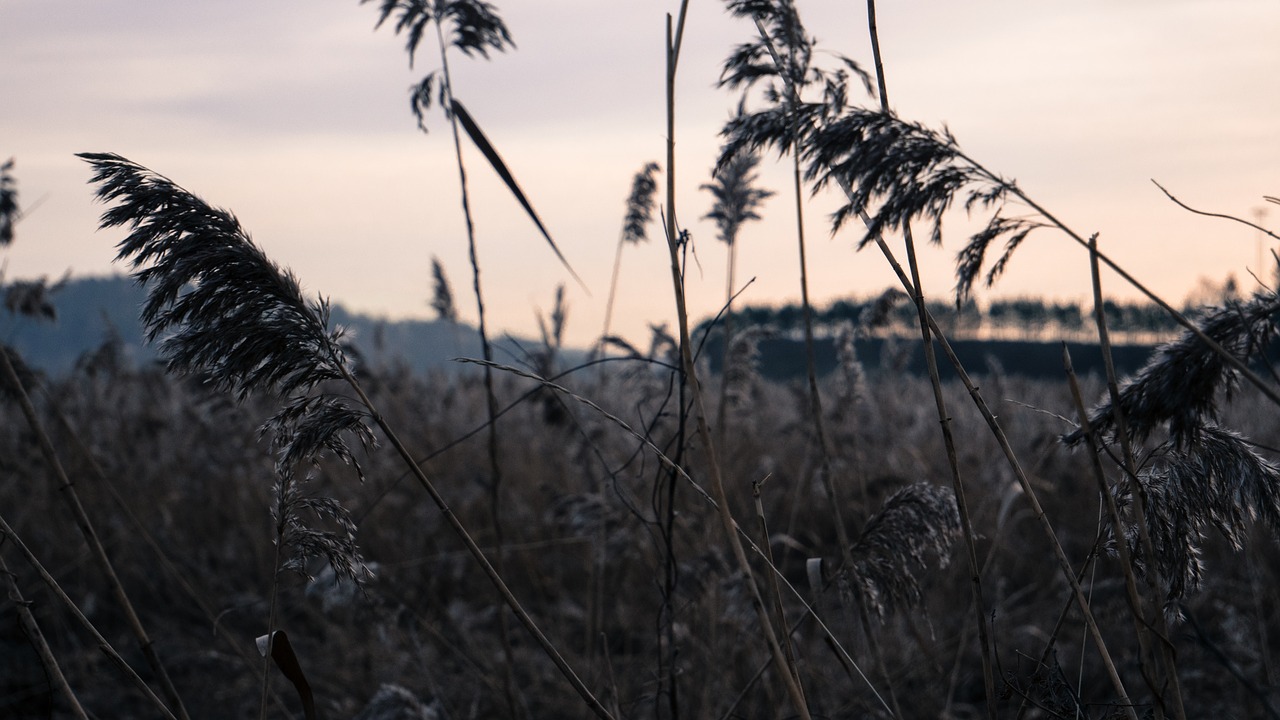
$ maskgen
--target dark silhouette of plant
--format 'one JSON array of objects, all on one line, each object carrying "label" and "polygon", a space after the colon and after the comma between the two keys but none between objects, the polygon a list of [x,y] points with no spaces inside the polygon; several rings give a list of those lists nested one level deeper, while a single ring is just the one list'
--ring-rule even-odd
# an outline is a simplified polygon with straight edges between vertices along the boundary
[{"label": "dark silhouette of plant", "polygon": [[437,319],[456,323],[458,318],[452,290],[441,263],[437,257],[432,257],[433,295],[430,305],[437,315]]},{"label": "dark silhouette of plant", "polygon": [[16,187],[16,181],[11,173],[14,163],[12,158],[0,165],[0,246],[8,245],[13,241],[14,235],[13,228],[21,214],[17,203],[18,193]]},{"label": "dark silhouette of plant", "polygon": [[[150,340],[164,337],[159,346],[171,372],[194,374],[241,399],[261,391],[281,399],[284,407],[266,423],[277,458],[277,569],[287,562],[281,554],[287,545],[300,555],[318,554],[330,561],[336,574],[351,577],[364,569],[349,535],[349,519],[337,501],[310,497],[302,492],[297,471],[329,454],[358,467],[348,445],[353,437],[368,449],[374,441],[369,422],[376,423],[513,611],[569,681],[600,717],[609,717],[517,601],[489,561],[357,382],[341,343],[341,330],[329,330],[326,300],[305,301],[295,277],[269,260],[229,212],[212,207],[171,181],[115,154],[81,154],[92,166],[99,199],[116,204],[103,215],[101,227],[127,226],[129,233],[118,245],[118,260],[128,260],[136,280],[148,288],[141,314]],[[338,533],[312,532],[294,523],[301,509],[338,521]],[[357,395],[359,405],[324,388],[330,382],[343,382]],[[269,626],[266,656],[270,662],[274,628]]]},{"label": "dark silhouette of plant", "polygon": [[[1176,446],[1184,448],[1194,443],[1201,428],[1218,420],[1218,399],[1220,395],[1230,396],[1238,389],[1240,374],[1221,354],[1205,344],[1197,334],[1185,330],[1177,339],[1159,347],[1144,368],[1124,383],[1120,391],[1120,400],[1130,436],[1135,442],[1142,442],[1158,429],[1166,428]],[[1230,302],[1221,307],[1209,309],[1196,323],[1199,330],[1240,361],[1247,363],[1263,357],[1276,334],[1276,317],[1280,316],[1280,296],[1263,289],[1244,302]],[[1100,433],[1113,435],[1116,429],[1113,405],[1109,400],[1091,412],[1090,423]],[[1083,436],[1074,431],[1063,438],[1070,445],[1078,444]]]},{"label": "dark silhouette of plant", "polygon": [[611,321],[623,248],[629,244],[635,245],[648,240],[647,227],[652,218],[657,187],[656,175],[661,168],[656,162],[648,162],[634,176],[631,190],[626,202],[626,211],[615,254],[608,298],[606,303],[604,323],[598,350],[603,351],[604,340],[610,336]]},{"label": "dark silhouette of plant", "polygon": [[[726,244],[729,252],[726,280],[726,298],[723,310],[723,348],[722,367],[728,368],[734,331],[732,306],[735,289],[737,238],[741,226],[748,221],[760,219],[757,209],[775,193],[755,186],[759,176],[755,171],[760,159],[758,154],[745,151],[734,156],[713,172],[713,182],[701,184],[700,188],[711,193],[714,199],[712,208],[703,218],[715,220],[718,230],[718,239]],[[721,383],[717,415],[717,431],[723,436],[726,423],[726,400],[729,386],[727,373]]]},{"label": "dark silhouette of plant", "polygon": [[[1253,520],[1265,524],[1273,534],[1280,533],[1280,469],[1257,454],[1246,439],[1233,431],[1208,423],[1200,427],[1193,443],[1182,447],[1172,446],[1156,457],[1141,477],[1146,499],[1146,522],[1151,534],[1160,576],[1167,582],[1165,612],[1172,617],[1179,615],[1178,602],[1199,586],[1205,570],[1201,551],[1208,529],[1215,528],[1237,552],[1244,548]],[[1136,552],[1137,536],[1134,530],[1125,541],[1135,547],[1134,557],[1141,560],[1144,554]]]},{"label": "dark silhouette of plant", "polygon": [[847,190],[848,200],[834,213],[833,226],[837,231],[851,218],[866,212],[870,218],[858,248],[889,232],[904,230],[911,221],[924,220],[931,225],[930,241],[936,245],[942,242],[942,216],[962,196],[964,210],[996,208],[984,229],[973,235],[957,257],[956,303],[964,300],[981,274],[989,244],[1003,237],[1006,249],[986,273],[986,284],[991,285],[1004,271],[1014,251],[1031,231],[1046,224],[1037,220],[1001,214],[1017,186],[992,174],[966,158],[948,129],[940,133],[887,112],[851,107],[815,132],[812,144],[807,148],[808,176],[817,190],[833,183]]},{"label": "dark silhouette of plant", "polygon": [[[126,226],[131,231],[118,245],[117,261],[128,261],[136,281],[149,289],[141,313],[148,340],[157,341],[170,372],[201,375],[208,383],[241,399],[261,390],[281,398],[285,407],[264,425],[276,454],[276,569],[301,569],[311,557],[322,556],[339,576],[358,581],[367,571],[355,550],[354,529],[342,506],[333,499],[312,497],[301,490],[300,467],[329,453],[359,469],[347,443],[352,436],[368,447],[374,443],[367,413],[335,395],[316,392],[323,383],[348,378],[351,372],[341,342],[341,331],[329,331],[327,300],[305,301],[296,278],[270,261],[229,212],[213,208],[169,180],[117,155],[81,153],[92,166],[100,200],[117,203],[103,214],[102,228]],[[339,522],[340,534],[306,525],[301,511],[306,510]],[[272,584],[267,634],[274,635],[278,578]],[[262,706],[264,713],[268,686],[264,678]]]}]

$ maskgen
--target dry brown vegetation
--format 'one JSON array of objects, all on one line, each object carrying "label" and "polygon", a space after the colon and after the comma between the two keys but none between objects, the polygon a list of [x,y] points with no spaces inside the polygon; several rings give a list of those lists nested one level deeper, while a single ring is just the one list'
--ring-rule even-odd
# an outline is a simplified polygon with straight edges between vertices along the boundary
[{"label": "dry brown vegetation", "polygon": [[[681,715],[720,718],[742,692],[734,717],[774,717],[781,698],[752,677],[767,660],[710,508],[681,486],[673,552],[679,575],[670,609],[663,608],[664,549],[654,504],[668,474],[650,455],[593,411],[571,405],[550,424],[545,404],[527,400],[499,419],[507,464],[518,469],[507,490],[508,583],[592,686],[626,717],[665,716],[666,688],[659,673],[667,637],[661,618],[672,619]],[[234,403],[192,381],[106,364],[49,384],[41,413],[135,600],[195,718],[246,717],[257,707],[258,668],[241,657],[262,629],[272,568],[270,502],[273,460],[254,430],[272,412],[269,401]],[[445,717],[501,717],[501,650],[495,625],[501,602],[387,452],[364,459],[368,482],[354,483],[347,468],[326,468],[315,483],[347,505],[359,522],[361,547],[377,574],[363,595],[293,578],[284,585],[280,623],[298,651],[325,717],[351,717],[382,683],[395,682],[437,702]],[[1066,715],[1071,694],[1093,704],[1088,716],[1101,716],[1111,693],[1081,636],[1079,618],[1069,616],[1048,667],[1035,662],[1068,596],[1008,470],[990,460],[999,450],[957,386],[948,386],[975,525],[980,528],[995,648],[1009,713],[1018,705],[1017,688]],[[805,395],[798,386],[758,385],[732,413],[736,425],[723,455],[739,518],[751,517],[750,482],[768,477],[762,495],[777,564],[816,606],[880,691],[856,611],[837,589],[811,595],[803,571],[807,557],[839,558],[808,438]],[[1248,687],[1265,688],[1279,630],[1264,605],[1278,566],[1274,543],[1258,538],[1240,555],[1215,538],[1206,547],[1206,586],[1186,600],[1204,638],[1188,623],[1178,625],[1179,664],[1192,716],[1204,716],[1223,706],[1249,716],[1263,711]],[[868,381],[863,401],[831,411],[828,418],[848,499],[844,512],[855,535],[887,496],[912,482],[936,482],[948,473],[927,389],[916,377],[885,374]],[[982,705],[963,561],[921,572],[923,606],[872,623],[905,717],[972,716]],[[108,639],[130,656],[130,640],[79,540],[23,419],[10,402],[3,406],[2,495],[9,521]],[[991,397],[1018,398],[1000,408],[1016,449],[1025,460],[1069,555],[1084,561],[1099,534],[1099,505],[1084,455],[1059,445],[1071,404],[1064,384],[991,377],[983,385]],[[423,453],[437,452],[485,417],[480,379],[427,378],[369,370],[365,383],[386,414]],[[102,717],[144,705],[27,569],[11,558],[10,566],[83,702]],[[563,381],[669,446],[678,425],[662,376],[643,366],[596,381],[589,371]],[[814,715],[840,717],[884,714],[864,682],[850,675],[811,623],[801,623],[793,638]],[[475,437],[423,463],[453,499],[452,508],[470,527],[483,528],[488,514],[483,441]],[[53,701],[39,661],[15,627],[12,611],[6,613],[4,708],[38,718]],[[536,647],[515,638],[519,701],[532,717],[581,716],[582,710]],[[1136,662],[1116,560],[1104,557],[1090,583],[1093,606],[1129,676]],[[1259,442],[1280,443],[1269,407],[1254,399],[1230,410],[1253,426]],[[516,398],[528,387],[500,382],[501,396]],[[107,482],[97,477],[77,438],[101,467]],[[61,429],[56,406],[77,432]],[[173,565],[161,563],[145,532]]]},{"label": "dry brown vegetation", "polygon": [[[0,715],[10,716],[545,718],[1012,717],[1044,718],[1276,716],[1276,626],[1267,603],[1276,578],[1280,500],[1274,347],[1280,299],[1268,286],[1186,317],[1010,182],[966,155],[953,136],[902,120],[890,112],[877,48],[874,77],[879,108],[850,102],[850,79],[874,80],[850,59],[825,70],[790,1],[733,0],[727,8],[757,32],[726,61],[724,84],[744,92],[740,112],[725,126],[725,163],[768,147],[792,160],[797,211],[806,187],[838,187],[847,197],[836,224],[859,221],[904,288],[886,299],[913,303],[927,360],[928,382],[889,360],[866,373],[852,348],[875,324],[872,310],[842,331],[838,372],[818,377],[803,268],[804,222],[797,227],[808,370],[804,382],[765,382],[754,369],[760,328],[735,326],[731,315],[705,328],[727,335],[723,375],[711,376],[683,299],[687,231],[674,220],[675,80],[685,14],[667,18],[668,146],[663,214],[678,329],[656,329],[649,353],[606,336],[584,367],[564,365],[562,292],[523,368],[495,365],[486,339],[483,359],[431,376],[371,363],[329,321],[327,300],[304,298],[293,275],[272,263],[233,217],[163,176],[112,153],[86,153],[107,226],[126,229],[118,254],[149,293],[141,317],[166,367],[131,367],[110,341],[65,376],[45,379],[0,345],[0,572],[9,598],[0,615]],[[1106,264],[1183,328],[1134,377],[1075,377],[1065,356],[1061,381],[971,372],[955,358],[920,286],[911,227],[923,223],[940,242],[940,217],[957,204],[990,216],[957,257],[957,303],[982,279],[993,284],[1028,233],[1063,235],[1088,253],[1100,353],[1111,357],[1100,270]],[[471,213],[458,124],[560,254],[509,170],[452,92],[447,54],[504,51],[511,41],[493,6],[479,0],[383,0],[380,18],[408,35],[410,56],[434,32],[443,67],[413,90],[419,124],[436,102],[448,110],[468,226]],[[638,175],[619,244],[641,240],[655,202],[657,165]],[[7,285],[9,312],[54,316],[44,282]],[[747,168],[739,182],[712,186],[720,204],[737,192],[748,221],[763,197]],[[10,242],[19,213],[9,164],[0,183],[0,242]],[[436,311],[450,317],[454,298],[437,265]],[[890,231],[905,236],[906,266],[883,239]],[[484,318],[472,233],[473,293]],[[1028,209],[1030,216],[1002,216],[1006,204]]]}]

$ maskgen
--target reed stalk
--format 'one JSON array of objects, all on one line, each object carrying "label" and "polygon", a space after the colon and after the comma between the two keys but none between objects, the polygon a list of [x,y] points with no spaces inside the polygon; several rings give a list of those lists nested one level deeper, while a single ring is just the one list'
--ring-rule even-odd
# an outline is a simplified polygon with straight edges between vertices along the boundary
[{"label": "reed stalk", "polygon": [[62,671],[61,667],[48,644],[30,608],[31,603],[24,598],[16,581],[16,577],[9,569],[2,555],[0,555],[0,575],[4,578],[9,600],[13,603],[17,611],[20,625],[39,656],[50,682],[64,699],[71,715],[80,720],[88,720],[88,717]]},{"label": "reed stalk", "polygon": [[[485,367],[483,379],[486,399],[487,424],[487,450],[490,474],[488,486],[491,519],[496,547],[494,561],[498,574],[502,573],[505,565],[504,534],[501,506],[501,492],[503,481],[502,467],[499,458],[499,440],[497,430],[498,403],[491,370]],[[485,306],[481,284],[479,263],[466,173],[456,111],[448,113],[454,146],[460,186],[461,200],[468,242],[468,255],[472,271],[472,285],[477,307],[478,319],[477,325],[484,359],[492,362],[493,353],[486,326]],[[509,711],[514,718],[519,716],[514,675],[515,662],[507,616],[499,612],[499,632],[505,660],[504,671],[504,691]],[[442,88],[446,107],[454,108],[454,99],[445,41],[440,21],[435,24],[444,80]]]},{"label": "reed stalk", "polygon": [[[1144,601],[1138,589],[1134,564],[1126,540],[1127,532],[1101,463],[1099,441],[1090,423],[1070,355],[1064,342],[1063,349],[1063,362],[1081,430],[1086,439],[1091,469],[1105,505],[1106,513],[1111,526],[1125,582],[1126,596],[1135,625],[1135,631],[1139,644],[1139,659],[1144,679],[1155,698],[1162,694],[1160,682],[1151,672],[1153,631],[1149,623]],[[1130,478],[1129,482],[1136,482],[1136,478]],[[1107,347],[1107,357],[1111,356]]]},{"label": "reed stalk", "polygon": [[117,574],[104,546],[80,500],[73,481],[69,478],[20,378],[9,357],[9,350],[0,345],[0,370],[11,387],[24,416],[37,439],[40,450],[58,485],[59,495],[70,511],[75,522],[90,549],[93,560],[106,579],[111,595],[123,614],[130,630],[170,705],[181,720],[189,720],[189,716],[152,640],[145,629]]},{"label": "reed stalk", "polygon": [[78,625],[93,638],[99,649],[118,670],[140,691],[162,716],[171,720],[177,720],[176,716],[127,662],[121,656],[111,644],[96,628],[77,606],[0,513],[0,533],[15,547],[28,563],[40,576],[46,586],[75,619]]},{"label": "reed stalk", "polygon": [[[988,720],[996,720],[998,714],[990,635],[986,619],[986,606],[981,587],[980,565],[976,548],[976,534],[973,528],[963,481],[960,474],[951,421],[942,388],[913,237],[910,224],[903,225],[903,234],[910,273],[910,287],[914,288],[912,299],[916,306],[922,343],[951,476],[952,485],[960,515],[970,572],[970,584],[976,611]],[[881,111],[887,114],[890,110],[886,80],[880,47],[874,0],[867,0],[868,29],[871,40]]]},{"label": "reed stalk", "polygon": [[[1116,435],[1121,446],[1125,472],[1129,483],[1134,487],[1135,519],[1143,552],[1148,560],[1148,571],[1146,575],[1152,597],[1152,617],[1148,619],[1140,601],[1133,607],[1142,613],[1142,623],[1148,627],[1157,645],[1161,660],[1160,675],[1156,679],[1158,685],[1151,687],[1158,706],[1162,710],[1166,705],[1164,686],[1167,684],[1174,717],[1178,720],[1187,720],[1177,670],[1176,657],[1170,639],[1168,624],[1159,599],[1162,584],[1158,560],[1147,523],[1146,509],[1149,503],[1146,491],[1138,475],[1138,468],[1132,446],[1120,393],[1103,305],[1097,237],[1096,233],[1089,239],[1091,280],[1094,303],[1094,313],[1116,428]],[[1126,544],[1126,534],[1117,529],[1117,546]],[[1112,506],[1115,502],[1108,492],[1103,494]],[[1126,582],[1131,571],[1126,563]]]},{"label": "reed stalk", "polygon": [[667,198],[666,232],[679,332],[679,342],[683,367],[695,408],[696,433],[706,458],[712,489],[726,537],[757,614],[762,634],[782,678],[786,691],[797,714],[804,720],[809,720],[810,713],[802,691],[794,675],[787,670],[787,660],[769,616],[769,612],[737,532],[737,525],[731,513],[709,427],[700,384],[693,361],[679,252],[680,244],[675,207],[675,81],[688,4],[688,0],[682,0],[677,28],[673,28],[673,18],[667,14],[666,39]]}]

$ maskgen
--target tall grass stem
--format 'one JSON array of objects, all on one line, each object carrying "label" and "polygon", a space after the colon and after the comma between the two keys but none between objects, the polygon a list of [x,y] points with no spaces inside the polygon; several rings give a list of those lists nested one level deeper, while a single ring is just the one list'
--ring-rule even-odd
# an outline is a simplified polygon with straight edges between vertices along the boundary
[{"label": "tall grass stem", "polygon": [[76,620],[79,625],[91,636],[99,648],[110,661],[150,702],[162,715],[170,720],[177,720],[175,715],[97,629],[78,607],[4,518],[0,513],[0,531],[40,576],[44,583]]},{"label": "tall grass stem", "polygon": [[[466,172],[462,154],[457,115],[454,108],[453,84],[448,62],[447,49],[441,22],[433,23],[437,36],[444,80],[443,89],[453,139],[460,186],[461,200],[467,236],[469,260],[473,271],[473,289],[476,300],[478,316],[478,329],[484,358],[491,361],[493,357],[492,347],[487,333],[485,307],[481,285],[479,261]],[[498,575],[504,574],[505,566],[504,536],[501,509],[502,470],[499,458],[499,443],[496,423],[498,412],[498,404],[491,371],[486,367],[484,371],[484,383],[488,421],[487,442],[490,473],[489,484],[490,510],[496,549],[494,562]],[[514,717],[520,716],[515,697],[514,667],[515,663],[506,613],[499,613],[499,632],[505,660],[504,671],[504,692],[510,714]]]},{"label": "tall grass stem", "polygon": [[[986,706],[989,720],[997,720],[997,701],[989,634],[986,619],[986,607],[981,585],[980,566],[976,548],[976,539],[963,482],[960,473],[950,417],[942,390],[937,360],[934,348],[912,231],[909,223],[903,223],[903,234],[911,276],[912,299],[916,306],[924,352],[953,487],[962,525],[967,557],[970,567],[970,582],[976,608]],[[872,46],[881,110],[888,115],[890,108],[877,27],[874,0],[867,0],[868,28]]]},{"label": "tall grass stem", "polygon": [[121,610],[134,637],[148,664],[154,673],[168,702],[181,720],[189,720],[185,707],[152,641],[137,614],[81,501],[73,483],[64,469],[53,445],[31,402],[30,398],[9,357],[7,349],[0,345],[0,368],[9,384],[14,388],[16,399],[36,438],[43,456],[58,483],[59,495],[72,513],[73,518],[89,546],[95,563],[106,578],[113,598]]},{"label": "tall grass stem", "polygon": [[62,671],[30,608],[30,603],[25,600],[16,581],[16,577],[9,568],[0,554],[0,576],[4,577],[9,599],[15,606],[21,628],[36,651],[51,683],[66,702],[70,713],[79,720],[88,720],[88,717]]},{"label": "tall grass stem", "polygon": [[756,611],[761,631],[784,681],[785,688],[798,715],[804,720],[810,720],[810,714],[802,691],[794,676],[787,669],[787,661],[769,616],[767,607],[736,531],[737,527],[730,510],[709,428],[701,390],[693,359],[679,253],[679,238],[675,207],[675,79],[688,4],[688,0],[682,0],[678,30],[673,31],[672,16],[667,14],[666,47],[667,175],[667,198],[666,231],[679,331],[679,339],[683,366],[695,406],[697,434],[706,457],[712,488],[726,536]]}]

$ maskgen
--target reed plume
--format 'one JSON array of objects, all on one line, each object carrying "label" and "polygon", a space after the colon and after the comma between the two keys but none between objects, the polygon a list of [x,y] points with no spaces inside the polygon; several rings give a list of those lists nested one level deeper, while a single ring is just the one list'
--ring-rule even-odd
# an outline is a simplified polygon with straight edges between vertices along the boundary
[{"label": "reed plume", "polygon": [[860,602],[883,619],[899,607],[915,607],[921,600],[920,580],[914,571],[929,567],[929,555],[936,556],[938,565],[945,568],[950,562],[950,544],[961,528],[953,493],[950,489],[925,483],[916,483],[902,488],[886,500],[879,511],[869,520],[852,548],[853,568],[842,568],[841,573],[856,592]]},{"label": "reed plume", "polygon": [[453,292],[441,262],[437,257],[432,256],[433,295],[430,305],[437,315],[438,319],[447,321],[451,323],[456,323],[458,319],[457,309],[455,304]]},{"label": "reed plume", "polygon": [[[149,339],[164,337],[159,347],[171,371],[198,374],[241,399],[255,392],[268,392],[286,403],[265,427],[276,434],[272,445],[277,454],[277,568],[287,567],[281,555],[288,537],[296,557],[318,550],[323,557],[350,561],[333,566],[335,573],[366,570],[349,541],[350,522],[337,502],[306,496],[298,486],[297,465],[330,454],[354,464],[348,438],[371,446],[374,437],[365,420],[374,420],[518,618],[598,717],[610,717],[533,621],[355,379],[340,341],[341,332],[328,330],[328,304],[322,299],[307,303],[294,276],[270,262],[228,211],[216,209],[166,178],[115,154],[80,154],[92,166],[100,200],[117,203],[103,215],[102,227],[126,226],[130,232],[119,244],[118,259],[130,261],[135,279],[149,291],[141,312]],[[304,509],[338,523],[338,533],[301,532],[290,521]],[[355,407],[338,395],[319,392],[324,382],[344,381],[358,397],[363,409]],[[274,632],[266,634],[268,662]],[[268,684],[264,682],[263,713]]]},{"label": "reed plume", "polygon": [[[1157,430],[1166,426],[1171,439],[1181,449],[1196,443],[1203,428],[1219,419],[1218,399],[1220,394],[1230,396],[1239,384],[1240,373],[1226,361],[1222,354],[1205,343],[1197,334],[1187,329],[1176,339],[1159,347],[1145,366],[1124,384],[1120,392],[1120,402],[1131,439],[1141,442]],[[1229,302],[1219,307],[1209,309],[1195,322],[1198,329],[1237,359],[1247,363],[1265,353],[1276,333],[1276,318],[1280,310],[1280,296],[1263,289],[1244,302]],[[1116,433],[1116,420],[1112,401],[1100,405],[1091,413],[1090,423],[1099,433]],[[1078,430],[1063,437],[1068,445],[1077,445],[1084,437]]]},{"label": "reed plume", "polygon": [[[1163,453],[1141,478],[1146,494],[1146,522],[1151,534],[1160,575],[1167,582],[1166,615],[1177,616],[1179,600],[1199,586],[1205,570],[1201,549],[1210,528],[1216,529],[1237,552],[1243,549],[1253,522],[1261,522],[1274,533],[1280,533],[1280,469],[1257,454],[1245,438],[1233,431],[1209,423],[1198,428],[1194,443],[1183,447],[1174,447]],[[1136,532],[1128,532],[1130,545],[1136,544]],[[1133,552],[1140,568],[1144,559],[1141,553]]]},{"label": "reed plume", "polygon": [[[767,147],[782,153],[791,152],[793,143],[798,147],[804,145],[816,129],[841,113],[849,106],[849,82],[856,77],[869,95],[875,95],[870,76],[853,60],[843,55],[831,53],[836,65],[834,69],[820,66],[813,60],[818,53],[816,40],[808,34],[792,0],[733,0],[726,5],[733,16],[757,21],[776,43],[776,48],[762,36],[738,45],[725,61],[719,85],[744,92],[739,110],[720,133],[726,139],[717,166],[722,167],[731,159],[745,150],[754,152]],[[750,112],[746,110],[746,92],[760,87],[765,106]],[[804,97],[809,88],[818,88],[816,98]]]},{"label": "reed plume", "polygon": [[718,238],[731,248],[735,247],[739,230],[745,222],[761,219],[757,211],[766,199],[776,193],[755,186],[758,179],[757,167],[761,158],[758,154],[747,151],[738,153],[728,159],[713,172],[713,182],[701,184],[700,189],[708,191],[713,196],[713,208],[703,217],[714,221],[718,229]]},{"label": "reed plume", "polygon": [[[115,204],[102,215],[101,227],[125,227],[130,232],[118,243],[117,261],[128,261],[135,281],[148,290],[140,312],[149,341],[156,341],[171,373],[199,375],[206,382],[243,400],[254,392],[266,392],[282,400],[283,408],[263,425],[262,434],[272,433],[271,446],[276,455],[276,504],[272,510],[277,523],[277,543],[292,551],[280,567],[302,569],[311,557],[322,556],[341,577],[358,580],[367,574],[354,543],[354,527],[338,501],[305,495],[296,476],[300,468],[329,454],[351,465],[364,477],[347,441],[353,438],[368,448],[376,443],[365,412],[336,395],[315,392],[322,384],[349,377],[350,367],[341,343],[342,331],[328,329],[328,303],[323,297],[307,302],[295,277],[272,262],[254,242],[231,213],[211,206],[172,181],[116,154],[85,153],[78,155],[91,164],[99,200]],[[339,523],[340,533],[310,528],[299,513],[304,510]]]},{"label": "reed plume", "polygon": [[18,193],[16,187],[16,181],[11,172],[15,161],[11,158],[0,165],[0,246],[7,246],[13,241],[14,235],[13,229],[21,214],[17,203]]},{"label": "reed plume", "polygon": [[964,210],[996,208],[984,228],[972,236],[957,257],[955,300],[962,304],[981,275],[989,245],[1003,237],[1006,249],[986,273],[986,285],[992,285],[1006,268],[1014,252],[1030,232],[1046,224],[1035,219],[1002,214],[1006,203],[1015,195],[1016,184],[994,176],[965,157],[950,130],[938,132],[917,123],[907,122],[888,112],[850,108],[815,132],[812,143],[807,147],[808,176],[817,191],[833,182],[846,190],[848,200],[833,215],[833,230],[838,230],[850,219],[867,212],[869,218],[859,248],[890,231],[902,231],[911,221],[924,220],[930,225],[930,241],[936,245],[942,242],[942,216],[961,197]]},{"label": "reed plume", "polygon": [[617,245],[605,313],[603,328],[597,350],[602,352],[606,343],[606,339],[610,337],[611,321],[619,275],[623,248],[627,245],[635,245],[648,240],[647,228],[652,219],[657,187],[656,176],[661,168],[656,162],[647,162],[633,178],[632,187],[627,199],[623,224]]}]

